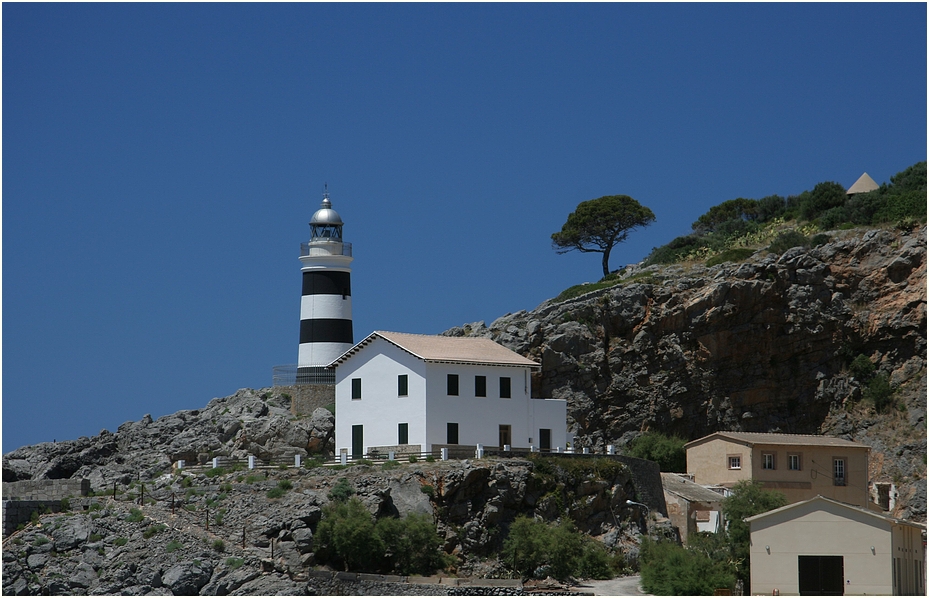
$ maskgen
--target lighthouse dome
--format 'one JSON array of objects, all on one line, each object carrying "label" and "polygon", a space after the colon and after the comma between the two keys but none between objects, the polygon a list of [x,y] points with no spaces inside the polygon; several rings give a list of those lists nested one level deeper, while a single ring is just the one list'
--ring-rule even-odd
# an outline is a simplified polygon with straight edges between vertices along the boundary
[{"label": "lighthouse dome", "polygon": [[329,226],[340,226],[344,224],[340,216],[331,206],[331,202],[328,197],[325,197],[321,204],[321,208],[314,213],[310,222],[311,225]]}]

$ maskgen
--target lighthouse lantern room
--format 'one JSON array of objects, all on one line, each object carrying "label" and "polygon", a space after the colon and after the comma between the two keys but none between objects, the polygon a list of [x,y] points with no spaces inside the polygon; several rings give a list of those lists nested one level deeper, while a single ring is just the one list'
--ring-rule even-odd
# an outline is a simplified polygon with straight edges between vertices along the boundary
[{"label": "lighthouse lantern room", "polygon": [[297,384],[334,384],[334,373],[325,367],[353,346],[351,299],[350,266],[353,259],[351,244],[343,242],[343,220],[333,208],[326,189],[320,209],[314,213],[309,224],[311,229],[311,240],[301,244],[302,282],[300,333],[297,376]]}]

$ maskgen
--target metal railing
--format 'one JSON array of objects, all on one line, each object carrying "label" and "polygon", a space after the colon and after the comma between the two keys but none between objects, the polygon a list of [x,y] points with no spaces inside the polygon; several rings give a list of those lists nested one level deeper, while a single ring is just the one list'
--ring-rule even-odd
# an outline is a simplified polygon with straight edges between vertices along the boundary
[{"label": "metal railing", "polygon": [[303,366],[301,367],[296,364],[288,364],[284,365],[273,366],[272,371],[272,386],[320,385],[335,385],[335,370],[324,367],[313,367]]},{"label": "metal railing", "polygon": [[334,240],[317,240],[300,244],[300,257],[311,256],[326,256],[335,255],[352,256],[352,244]]}]

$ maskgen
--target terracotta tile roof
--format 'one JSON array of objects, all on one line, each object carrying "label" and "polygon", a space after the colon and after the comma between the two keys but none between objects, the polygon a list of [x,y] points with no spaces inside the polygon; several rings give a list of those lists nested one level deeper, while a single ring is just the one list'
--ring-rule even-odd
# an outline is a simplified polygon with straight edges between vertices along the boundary
[{"label": "terracotta tile roof", "polygon": [[468,337],[452,337],[380,331],[375,331],[335,361],[329,366],[335,366],[344,361],[361,348],[379,337],[413,355],[428,362],[468,363],[472,364],[525,366],[537,368],[541,365],[508,349],[488,338]]},{"label": "terracotta tile roof", "polygon": [[717,437],[731,440],[749,445],[781,445],[804,446],[827,446],[857,448],[871,448],[867,445],[830,436],[772,433],[736,432],[720,431],[685,444],[685,448]]}]

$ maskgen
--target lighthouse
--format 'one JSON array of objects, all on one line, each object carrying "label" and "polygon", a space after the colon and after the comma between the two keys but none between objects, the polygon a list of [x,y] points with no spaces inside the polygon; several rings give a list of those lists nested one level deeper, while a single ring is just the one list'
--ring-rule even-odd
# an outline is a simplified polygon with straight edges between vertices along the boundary
[{"label": "lighthouse", "polygon": [[297,379],[297,384],[334,384],[334,373],[325,367],[353,346],[353,338],[350,278],[351,274],[352,250],[351,244],[343,241],[343,221],[332,205],[326,187],[320,209],[313,214],[310,221],[311,237],[309,242],[301,244],[302,293],[300,315],[300,328]]}]

